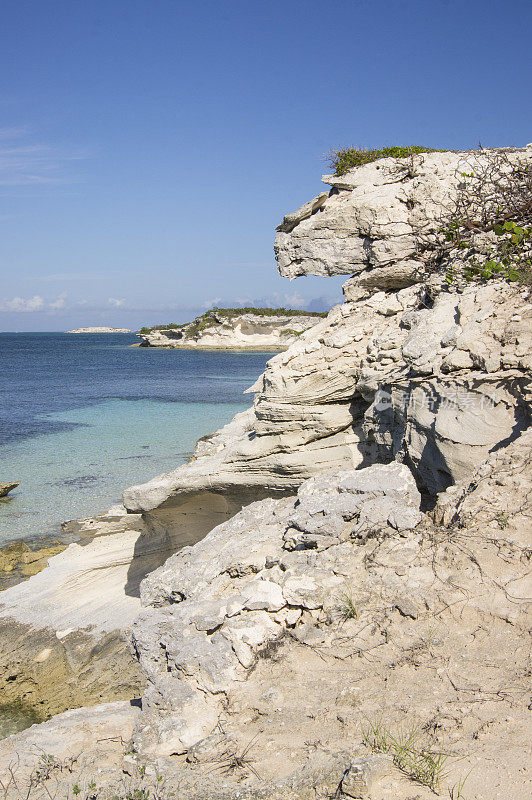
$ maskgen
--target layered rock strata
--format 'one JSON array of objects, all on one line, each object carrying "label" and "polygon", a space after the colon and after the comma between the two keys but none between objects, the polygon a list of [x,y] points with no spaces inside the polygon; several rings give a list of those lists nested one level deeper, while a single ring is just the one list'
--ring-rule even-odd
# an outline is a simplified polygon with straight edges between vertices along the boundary
[{"label": "layered rock strata", "polygon": [[445,769],[435,775],[437,792],[455,795],[466,775],[469,796],[492,800],[503,796],[526,800],[531,786],[522,764],[531,756],[527,634],[530,624],[530,513],[532,440],[530,430],[480,464],[470,479],[443,492],[430,518],[418,510],[420,496],[408,467],[395,463],[325,475],[305,481],[296,497],[256,502],[210,533],[202,542],[175,555],[142,583],[144,610],[134,625],[133,643],[149,680],[140,712],[115,704],[63,715],[0,744],[0,765],[19,752],[26,775],[39,766],[41,747],[57,759],[46,787],[34,786],[28,797],[38,799],[53,787],[56,798],[67,797],[73,782],[103,798],[142,788],[168,800],[184,797],[194,800],[324,800],[330,796],[390,800],[429,799],[435,793],[390,754],[372,754],[371,724],[380,726],[382,737],[412,733],[416,763],[426,767],[429,754],[445,753]]},{"label": "layered rock strata", "polygon": [[140,515],[127,515],[124,509],[115,508],[107,514],[67,526],[76,530],[80,540],[48,560],[48,566],[28,580],[0,592],[0,692],[2,704],[21,703],[43,718],[80,706],[112,699],[128,699],[139,696],[143,685],[143,677],[136,662],[130,655],[126,633],[139,610],[139,583],[143,577],[173,551],[159,540],[153,539],[146,546],[145,527]]},{"label": "layered rock strata", "polygon": [[[139,582],[146,607],[134,624],[133,649],[148,683],[133,739],[141,757],[162,759],[169,772],[186,752],[193,770],[208,772],[235,745],[243,752],[255,735],[265,738],[260,764],[267,779],[280,769],[275,747],[304,772],[304,760],[322,749],[337,753],[359,733],[361,719],[385,710],[391,725],[405,725],[415,711],[436,747],[445,731],[466,756],[473,746],[484,774],[508,796],[524,797],[516,783],[519,737],[524,737],[526,656],[523,646],[528,509],[529,431],[532,305],[523,286],[500,281],[449,284],[442,274],[463,265],[463,253],[450,251],[444,264],[433,263],[443,218],[466,172],[489,157],[489,153],[428,153],[415,161],[384,159],[327,181],[333,188],[283,220],[275,248],[282,275],[351,274],[344,288],[346,302],[305,332],[287,351],[274,357],[254,386],[255,404],[221,430],[199,442],[192,462],[123,493],[125,510],[114,534],[102,518],[92,521],[92,534],[110,534],[112,556],[104,555],[108,535],[92,539],[94,568],[84,569],[74,546],[52,559],[48,570],[1,596],[3,619],[58,634],[66,627],[89,626],[93,602],[95,642],[107,630],[99,625],[106,617],[124,630],[139,610]],[[512,766],[503,782],[494,772],[501,735],[505,737]],[[56,598],[66,598],[71,584],[90,589],[63,608],[45,586],[58,578]],[[307,796],[285,784],[271,797],[319,797],[310,781]],[[378,797],[408,797],[393,776]],[[340,759],[335,766],[335,792],[352,766]],[[23,607],[33,589],[34,608],[43,610],[31,620]],[[203,774],[203,796],[216,797],[216,786]],[[435,522],[420,513],[420,492],[426,511],[435,505]],[[530,159],[532,148],[508,153],[510,158]],[[478,236],[479,253],[486,249],[486,236]],[[501,708],[512,720],[499,721]],[[217,725],[223,740],[212,740]],[[113,574],[112,592],[104,577]]]}]

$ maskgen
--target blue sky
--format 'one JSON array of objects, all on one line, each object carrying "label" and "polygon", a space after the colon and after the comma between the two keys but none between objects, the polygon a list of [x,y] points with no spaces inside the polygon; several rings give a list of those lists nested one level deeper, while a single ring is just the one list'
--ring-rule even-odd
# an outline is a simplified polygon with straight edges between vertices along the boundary
[{"label": "blue sky", "polygon": [[319,308],[339,300],[341,279],[300,278],[291,283],[276,274],[272,247],[275,227],[284,215],[320,192],[326,152],[335,146],[410,143],[453,148],[499,145],[523,145],[532,140],[532,104],[530,100],[530,39],[532,4],[519,0],[480,2],[476,0],[283,0],[3,0],[0,42],[0,269],[0,330],[59,330],[76,325],[104,324],[133,326],[188,319],[210,305],[249,303]]}]

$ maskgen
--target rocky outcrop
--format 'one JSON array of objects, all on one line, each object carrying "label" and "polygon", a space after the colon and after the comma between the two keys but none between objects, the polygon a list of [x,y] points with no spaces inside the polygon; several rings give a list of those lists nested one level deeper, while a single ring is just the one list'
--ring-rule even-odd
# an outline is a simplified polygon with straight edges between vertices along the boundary
[{"label": "rocky outcrop", "polygon": [[[445,271],[461,261],[460,251],[453,252],[434,274],[434,251],[446,211],[463,180],[462,173],[489,158],[489,153],[431,153],[416,157],[414,165],[407,159],[382,159],[338,178],[326,177],[335,192],[311,202],[282,222],[276,240],[276,254],[282,275],[357,273],[344,286],[346,302],[300,336],[287,352],[270,360],[264,374],[250,390],[256,392],[253,410],[239,416],[198,449],[196,461],[124,493],[126,508],[156,516],[156,509],[178,508],[183,498],[205,492],[248,501],[250,486],[267,495],[295,491],[302,481],[326,469],[337,469],[396,459],[412,465],[420,487],[431,496],[462,479],[494,448],[518,435],[529,423],[528,391],[532,348],[530,325],[532,310],[526,289],[503,281],[453,286],[445,280]],[[532,159],[532,147],[509,153],[509,158]]]},{"label": "rocky outcrop", "polygon": [[[223,708],[223,702],[256,662],[259,651],[279,640],[302,619],[313,620],[313,613],[334,605],[334,599],[346,585],[345,558],[353,546],[344,547],[345,542],[364,541],[388,525],[406,536],[421,520],[418,492],[409,469],[396,463],[357,471],[346,471],[304,482],[295,499],[254,502],[191,548],[184,548],[143,581],[142,600],[151,607],[137,618],[133,631],[133,646],[149,682],[143,700],[143,713],[136,732],[137,745],[142,751],[168,755],[183,753],[214,730]],[[330,559],[334,546],[339,546],[338,560]]]},{"label": "rocky outcrop", "polygon": [[185,499],[190,509],[192,496],[234,498],[249,502],[251,490],[271,495],[294,492],[302,481],[320,472],[398,458],[412,465],[420,485],[431,495],[464,478],[499,442],[507,442],[528,424],[528,380],[532,348],[531,327],[532,309],[525,290],[498,281],[484,286],[472,285],[457,293],[436,284],[429,296],[425,283],[392,292],[382,292],[335,308],[285,353],[272,358],[252,390],[256,392],[254,406],[197,448],[195,460],[174,471],[125,492],[124,503],[131,512],[147,512],[153,519],[177,511]]},{"label": "rocky outcrop", "polygon": [[20,485],[20,482],[10,482],[8,483],[0,483],[0,497],[7,497],[8,493]]},{"label": "rocky outcrop", "polygon": [[[383,158],[352,170],[343,176],[325,175],[322,182],[332,187],[327,198],[321,193],[313,202],[313,213],[308,213],[308,203],[285,219],[293,219],[296,224],[288,226],[283,222],[277,229],[275,252],[281,275],[291,278],[303,275],[357,275],[356,286],[395,289],[411,284],[423,275],[435,241],[441,236],[441,226],[448,221],[458,194],[468,178],[475,172],[482,173],[490,164],[494,151],[476,150],[463,152],[439,152],[417,155],[411,159]],[[532,157],[532,144],[523,149],[508,149],[504,151],[509,163],[525,162]]]},{"label": "rocky outcrop", "polygon": [[[527,631],[530,625],[529,530],[532,440],[530,430],[487,458],[468,479],[444,492],[430,517],[418,511],[420,496],[408,467],[397,463],[335,473],[305,481],[296,497],[256,502],[213,531],[198,544],[184,549],[143,581],[142,592],[145,608],[134,625],[133,642],[148,679],[140,713],[118,704],[71,712],[0,744],[0,765],[19,750],[24,769],[36,768],[40,746],[56,758],[49,787],[61,768],[71,770],[57,797],[74,783],[86,788],[92,779],[101,798],[114,795],[127,779],[130,790],[159,786],[161,798],[302,800],[335,796],[396,800],[434,797],[427,780],[441,793],[455,792],[466,774],[469,796],[492,800],[502,796],[525,800],[530,790],[521,766],[530,753]],[[408,734],[418,773],[376,742]],[[430,756],[445,753],[444,770],[430,773]],[[83,765],[69,762],[80,757],[79,736],[84,736]],[[122,734],[112,733],[115,717],[122,726]],[[101,734],[105,720],[111,732]]]},{"label": "rocky outcrop", "polygon": [[123,743],[130,736],[139,709],[126,702],[100,704],[93,709],[83,708],[72,710],[56,716],[48,722],[34,726],[0,743],[0,786],[6,799],[25,797],[34,799],[42,797],[72,797],[74,784],[86,791],[90,782],[96,788],[95,778],[102,782],[110,772],[116,782],[116,771],[122,760],[124,748]]},{"label": "rocky outcrop", "polygon": [[[82,554],[73,546],[51,560],[48,570],[0,596],[4,620],[42,628],[47,619],[56,638],[64,627],[91,625],[98,637],[132,626],[132,646],[147,683],[132,737],[137,763],[161,770],[191,798],[264,797],[291,800],[343,795],[405,799],[413,793],[395,758],[384,771],[363,761],[378,747],[363,725],[379,718],[390,732],[420,727],[416,759],[451,749],[449,792],[474,765],[467,789],[486,800],[502,795],[525,800],[520,776],[528,719],[526,627],[529,547],[531,304],[525,287],[501,280],[465,283],[444,278],[464,263],[458,249],[435,261],[443,217],[466,172],[490,154],[431,153],[412,160],[384,159],[328,181],[333,188],[282,221],[275,246],[281,274],[346,274],[345,303],[302,333],[286,352],[275,356],[250,391],[255,394],[253,407],[198,444],[193,459],[175,471],[126,490],[120,519],[85,521],[95,536]],[[508,153],[510,158],[531,158],[532,148]],[[499,770],[501,741],[505,742],[505,772]],[[90,588],[69,599],[69,586]],[[422,785],[415,790],[425,800],[430,789]],[[486,234],[478,234],[479,253],[486,244]],[[223,787],[212,775],[223,772]]]},{"label": "rocky outcrop", "polygon": [[142,346],[191,349],[252,350],[284,350],[299,338],[302,332],[313,326],[319,318],[326,315],[290,311],[267,309],[268,313],[261,313],[260,309],[250,312],[222,309],[215,309],[197,318],[193,322],[178,326],[151,329],[139,334]]},{"label": "rocky outcrop", "polygon": [[144,523],[139,515],[126,515],[125,509],[115,508],[107,514],[74,525],[80,540],[49,559],[47,567],[29,579],[0,593],[0,693],[3,703],[22,703],[44,718],[70,708],[111,699],[128,699],[139,696],[144,681],[136,662],[129,654],[126,632],[139,610],[139,583],[144,576],[174,551],[154,537],[147,546]]}]

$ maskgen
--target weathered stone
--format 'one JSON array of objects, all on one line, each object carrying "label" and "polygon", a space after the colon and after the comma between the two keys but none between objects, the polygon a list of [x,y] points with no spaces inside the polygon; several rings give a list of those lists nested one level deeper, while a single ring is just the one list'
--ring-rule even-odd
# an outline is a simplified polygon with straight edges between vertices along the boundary
[{"label": "weathered stone", "polygon": [[4,497],[8,495],[8,493],[21,484],[18,482],[10,482],[8,483],[0,483],[0,497]]},{"label": "weathered stone", "polygon": [[393,764],[391,756],[375,755],[370,755],[363,758],[354,759],[341,781],[341,792],[349,797],[359,799],[371,797],[376,784],[385,774],[393,769]]}]

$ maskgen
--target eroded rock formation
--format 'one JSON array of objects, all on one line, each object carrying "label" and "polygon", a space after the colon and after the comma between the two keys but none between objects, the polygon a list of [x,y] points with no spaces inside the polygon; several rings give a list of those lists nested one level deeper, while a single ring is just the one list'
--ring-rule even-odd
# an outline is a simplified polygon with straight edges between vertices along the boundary
[{"label": "eroded rock formation", "polygon": [[[40,575],[0,596],[5,623],[33,624],[24,608],[28,591],[44,599],[37,629],[87,625],[93,607],[97,638],[106,615],[124,629],[133,624],[132,647],[147,683],[133,734],[136,763],[163,772],[189,798],[265,797],[278,800],[355,796],[406,800],[413,787],[391,761],[368,764],[372,739],[360,731],[364,720],[381,718],[390,730],[420,726],[420,755],[449,747],[464,761],[451,761],[449,791],[472,766],[468,789],[487,800],[503,795],[521,800],[528,795],[520,772],[528,722],[526,630],[530,549],[530,391],[532,306],[525,287],[502,280],[448,283],[444,275],[463,265],[463,252],[448,250],[445,263],[437,258],[442,222],[466,172],[490,153],[433,153],[411,160],[384,159],[327,181],[333,188],[288,216],[277,230],[276,253],[282,275],[346,274],[345,303],[302,334],[288,350],[272,358],[254,387],[254,406],[197,445],[193,461],[124,493],[124,508],[114,521],[100,517],[84,523],[99,535],[86,548],[92,567],[74,545],[55,558]],[[91,589],[65,608],[56,601],[85,581]],[[509,158],[532,159],[531,147],[509,153]],[[490,234],[478,235],[478,253],[487,252]],[[415,788],[421,799],[430,796],[428,785]],[[503,740],[505,772],[499,770]]]},{"label": "eroded rock formation", "polygon": [[296,312],[276,313],[274,309],[269,309],[267,314],[258,309],[250,312],[222,309],[214,309],[199,317],[195,321],[178,326],[151,329],[147,332],[139,334],[142,346],[191,349],[232,350],[284,350],[298,339],[301,333],[314,325],[323,314],[308,314]]}]

